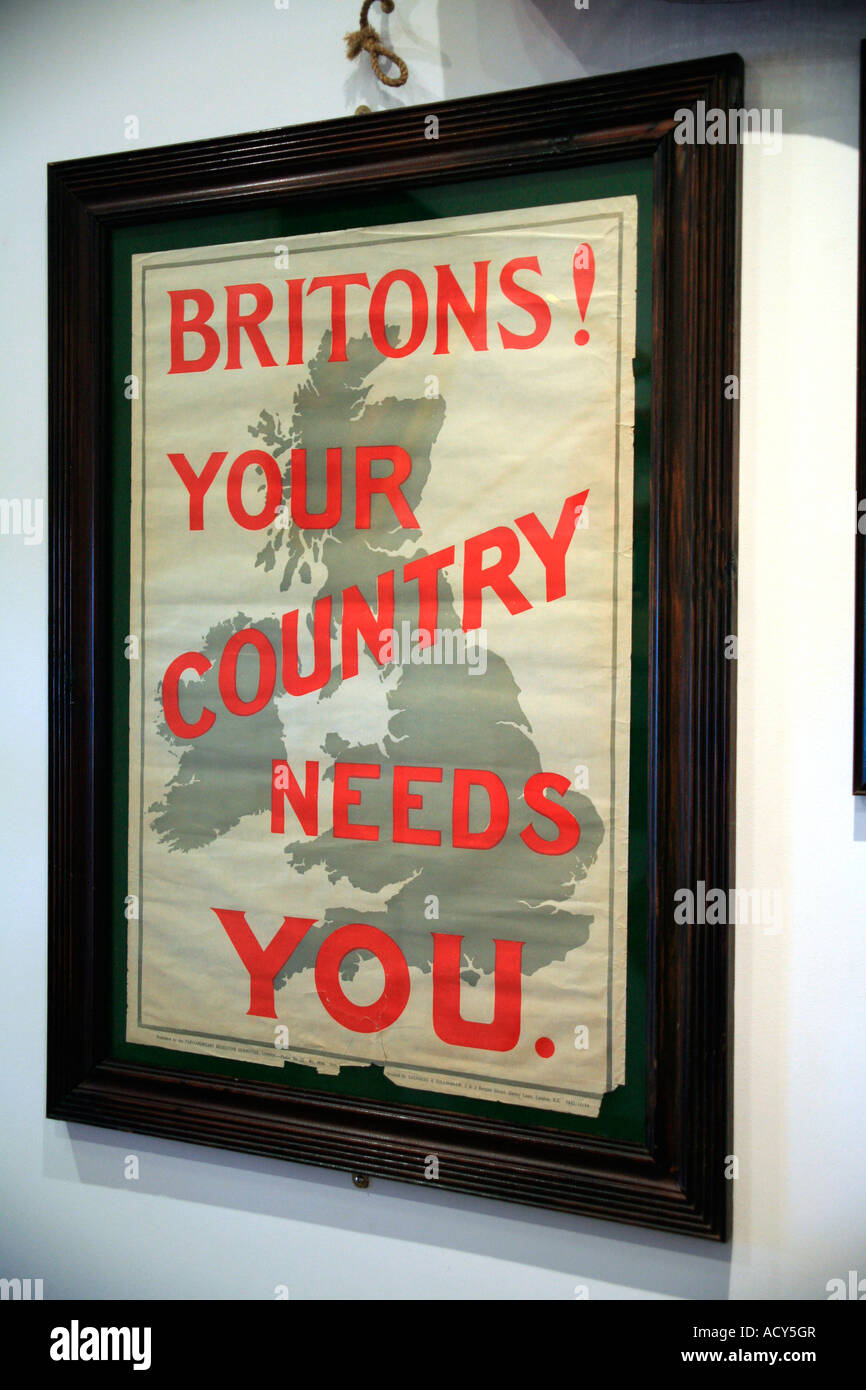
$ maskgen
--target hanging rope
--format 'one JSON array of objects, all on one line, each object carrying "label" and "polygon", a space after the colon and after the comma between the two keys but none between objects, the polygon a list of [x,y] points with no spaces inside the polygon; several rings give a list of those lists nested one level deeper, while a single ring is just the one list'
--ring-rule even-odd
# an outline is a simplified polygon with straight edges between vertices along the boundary
[{"label": "hanging rope", "polygon": [[[346,35],[347,57],[351,61],[358,57],[365,49],[369,55],[373,71],[379,81],[388,86],[395,87],[402,86],[408,79],[408,66],[396,53],[384,46],[378,32],[368,21],[368,16],[373,0],[364,0],[360,15],[359,30]],[[399,76],[390,76],[383,72],[379,62],[380,55],[399,69]],[[394,0],[380,0],[382,11],[388,15],[394,11]]]}]

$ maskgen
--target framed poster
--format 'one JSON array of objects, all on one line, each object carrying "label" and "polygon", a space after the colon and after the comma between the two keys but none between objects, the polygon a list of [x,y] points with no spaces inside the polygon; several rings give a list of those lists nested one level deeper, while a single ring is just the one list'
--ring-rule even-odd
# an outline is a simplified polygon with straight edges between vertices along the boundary
[{"label": "framed poster", "polygon": [[738,146],[679,141],[683,112],[740,106],[742,63],[728,57],[267,133],[49,167],[52,473],[52,785],[49,1115],[286,1158],[723,1239],[728,1225],[730,963],[728,931],[680,909],[688,895],[731,886],[734,680],[724,641],[734,631],[735,407],[723,387],[736,368]]}]

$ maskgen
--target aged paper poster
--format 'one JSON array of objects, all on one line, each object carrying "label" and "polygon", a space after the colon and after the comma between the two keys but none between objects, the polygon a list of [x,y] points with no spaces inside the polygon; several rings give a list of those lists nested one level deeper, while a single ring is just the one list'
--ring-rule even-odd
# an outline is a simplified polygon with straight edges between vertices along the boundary
[{"label": "aged paper poster", "polygon": [[380,1067],[408,1101],[421,1090],[592,1116],[625,1075],[636,235],[636,198],[614,198],[133,257],[133,423],[129,696],[128,1041],[204,1055],[335,1074],[348,1067]]}]

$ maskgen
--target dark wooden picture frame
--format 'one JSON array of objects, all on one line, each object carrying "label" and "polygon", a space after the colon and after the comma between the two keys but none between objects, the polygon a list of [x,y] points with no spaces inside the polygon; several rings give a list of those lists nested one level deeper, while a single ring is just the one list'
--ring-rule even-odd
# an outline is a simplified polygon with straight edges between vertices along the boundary
[{"label": "dark wooden picture frame", "polygon": [[855,686],[854,719],[853,790],[855,795],[866,796],[866,507],[863,502],[866,497],[866,156],[863,149],[866,136],[866,39],[860,43],[860,103],[859,118],[860,140],[859,186],[858,313],[857,424],[857,455],[856,474],[857,524],[855,559],[856,572],[855,609]]},{"label": "dark wooden picture frame", "polygon": [[[675,892],[701,882],[727,892],[733,881],[735,662],[726,658],[726,639],[735,632],[736,404],[724,381],[737,373],[739,146],[676,141],[678,112],[742,107],[742,60],[728,56],[263,133],[56,164],[49,167],[49,269],[51,561],[48,1116],[424,1184],[424,1155],[438,1155],[440,1188],[723,1240],[729,1231],[730,1076],[732,928],[675,921]],[[173,1068],[132,1064],[112,1052],[110,925],[117,913],[111,868],[110,624],[106,599],[111,578],[109,417],[110,247],[114,232],[145,220],[167,222],[341,190],[367,194],[640,159],[653,161],[651,426],[649,576],[648,930],[645,1141],[629,1142],[379,1101],[367,1101],[205,1073],[192,1056]],[[425,116],[438,116],[439,139],[424,140]]]}]

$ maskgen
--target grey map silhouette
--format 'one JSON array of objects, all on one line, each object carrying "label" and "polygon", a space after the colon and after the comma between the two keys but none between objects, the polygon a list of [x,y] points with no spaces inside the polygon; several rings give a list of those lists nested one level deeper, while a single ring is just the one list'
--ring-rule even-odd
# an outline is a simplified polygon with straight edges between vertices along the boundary
[{"label": "grey map silhouette", "polygon": [[[524,941],[522,972],[528,976],[586,942],[593,916],[573,911],[574,891],[595,860],[605,831],[591,798],[570,789],[562,799],[582,828],[573,852],[552,856],[531,851],[519,837],[531,821],[545,838],[552,838],[550,823],[530,812],[521,796],[526,780],[543,769],[512,673],[503,659],[490,649],[484,674],[464,664],[378,666],[363,646],[361,658],[385,685],[389,721],[379,743],[359,744],[334,731],[305,757],[382,765],[380,780],[362,781],[363,799],[352,818],[382,826],[379,844],[335,837],[331,831],[285,844],[286,861],[300,872],[322,865],[331,883],[372,892],[394,889],[383,911],[330,908],[304,937],[275,981],[278,989],[290,975],[313,966],[323,937],[342,924],[362,921],[381,928],[397,942],[410,966],[431,970],[432,930],[464,935],[462,980],[469,986],[493,969],[495,938]],[[418,583],[401,584],[402,564],[426,553],[420,532],[400,528],[386,498],[374,495],[370,530],[355,529],[354,464],[355,446],[398,442],[410,452],[413,467],[402,491],[414,513],[421,499],[447,408],[440,397],[368,401],[371,375],[384,359],[367,336],[348,342],[346,363],[330,362],[330,332],[307,365],[308,377],[294,392],[290,424],[265,410],[249,431],[282,465],[287,502],[290,449],[307,448],[309,509],[324,506],[325,450],[343,445],[343,506],[341,520],[328,532],[302,531],[292,523],[271,527],[256,561],[287,591],[295,575],[309,587],[309,630],[314,599],[332,596],[336,632],[342,589],[355,584],[375,610],[377,575],[393,567],[397,570],[395,626],[418,623]],[[202,848],[249,817],[271,809],[271,760],[285,757],[283,727],[274,699],[255,716],[240,718],[223,709],[217,686],[217,664],[230,634],[255,624],[280,652],[280,618],[255,618],[238,612],[207,632],[200,650],[214,665],[195,685],[195,704],[203,699],[217,717],[209,731],[188,746],[160,722],[160,735],[183,751],[162,800],[149,807],[155,833],[173,852],[186,853]],[[450,844],[452,779],[455,767],[494,770],[509,790],[510,816],[505,838],[491,850],[459,849]],[[391,843],[391,765],[443,767],[442,784],[424,784],[424,811],[414,813],[414,822],[442,830],[441,846]],[[237,692],[249,700],[257,689],[258,657],[246,646],[238,663]],[[439,572],[439,628],[460,629],[450,585]],[[488,800],[481,790],[470,799],[469,829],[483,831],[489,819]],[[332,677],[315,698],[328,702],[342,681],[336,654]],[[287,915],[314,916],[309,903],[275,902]],[[340,971],[345,980],[355,976],[363,952],[347,956]],[[320,804],[329,807],[325,779],[334,777],[330,765],[323,776]],[[438,899],[438,920],[424,914],[432,894]],[[286,804],[287,835],[295,820]],[[304,766],[292,768],[303,785]]]}]

